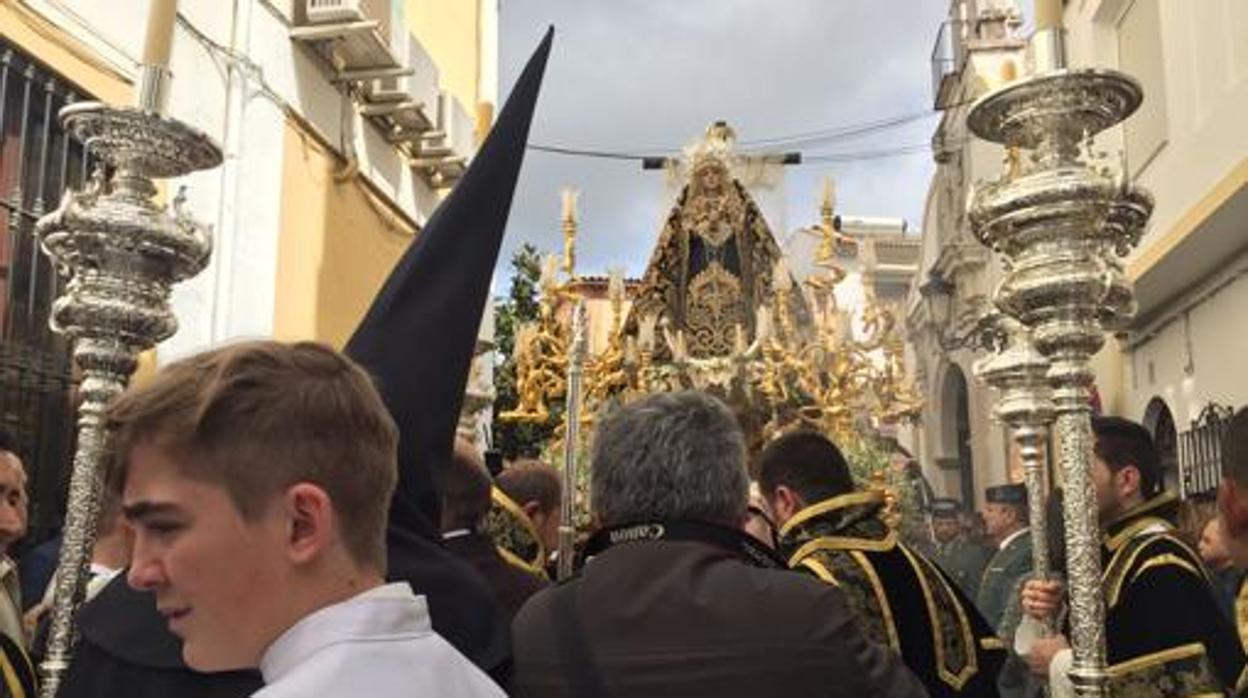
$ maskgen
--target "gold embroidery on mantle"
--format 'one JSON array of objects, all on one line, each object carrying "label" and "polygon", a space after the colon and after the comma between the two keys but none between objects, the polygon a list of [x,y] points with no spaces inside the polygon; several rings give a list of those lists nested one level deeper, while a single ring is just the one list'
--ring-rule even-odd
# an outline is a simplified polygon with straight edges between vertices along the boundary
[{"label": "gold embroidery on mantle", "polygon": [[733,347],[736,326],[744,311],[740,280],[718,264],[712,264],[694,278],[689,288],[687,327],[690,353],[695,356],[720,356],[729,354]]}]

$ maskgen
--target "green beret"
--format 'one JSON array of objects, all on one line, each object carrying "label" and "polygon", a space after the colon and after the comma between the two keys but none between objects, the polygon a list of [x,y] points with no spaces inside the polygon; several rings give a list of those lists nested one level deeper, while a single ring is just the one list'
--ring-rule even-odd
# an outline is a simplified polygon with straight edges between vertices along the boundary
[{"label": "green beret", "polygon": [[986,501],[990,503],[1004,504],[1027,505],[1027,492],[1025,486],[1021,484],[1007,484],[987,488],[985,491]]}]

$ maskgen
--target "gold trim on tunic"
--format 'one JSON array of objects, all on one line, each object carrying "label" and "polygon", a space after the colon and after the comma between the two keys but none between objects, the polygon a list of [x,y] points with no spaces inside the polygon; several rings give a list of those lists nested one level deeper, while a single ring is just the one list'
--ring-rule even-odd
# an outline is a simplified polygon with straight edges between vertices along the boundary
[{"label": "gold trim on tunic", "polygon": [[906,546],[902,544],[899,548],[915,572],[924,596],[932,629],[937,671],[941,679],[956,690],[960,690],[978,671],[978,658],[975,649],[975,641],[969,620],[962,605],[957,602],[957,597],[939,574],[935,576],[949,598],[954,601],[966,656],[966,664],[958,674],[950,673],[946,664],[943,630],[933,594],[928,584],[927,577],[919,562]]},{"label": "gold trim on tunic", "polygon": [[1111,674],[1123,674],[1132,672],[1181,659],[1185,659],[1206,654],[1206,650],[1203,644],[1199,642],[1195,642],[1176,647],[1168,648],[1129,659],[1107,667],[1107,672]]},{"label": "gold trim on tunic", "polygon": [[783,525],[777,535],[783,539],[794,528],[811,519],[831,511],[848,506],[864,504],[885,503],[884,492],[874,491],[857,491],[827,499],[813,505],[806,507],[798,512]]},{"label": "gold trim on tunic", "polygon": [[536,548],[534,560],[524,560],[514,551],[509,550],[500,545],[496,545],[503,557],[513,564],[541,576],[545,576],[545,563],[547,555],[541,538],[534,523],[524,510],[504,492],[496,486],[491,486],[491,500],[512,516],[523,528],[535,544]]},{"label": "gold trim on tunic", "polygon": [[[1187,545],[1167,530],[1143,540],[1136,546],[1121,547],[1114,552],[1103,573],[1102,582],[1105,589],[1105,603],[1107,609],[1116,607],[1123,588],[1127,583],[1126,577],[1140,555],[1156,541],[1164,539],[1176,544],[1193,555]],[[1134,583],[1145,567],[1186,562],[1172,553],[1165,553],[1157,557],[1163,560],[1154,564],[1150,560],[1129,580]],[[1194,573],[1209,584],[1208,576],[1188,562],[1179,566]]]},{"label": "gold trim on tunic", "polygon": [[800,561],[799,565],[808,569],[817,577],[821,580],[839,587],[840,583],[829,569],[819,561],[811,556]]},{"label": "gold trim on tunic", "polygon": [[874,590],[890,645],[894,651],[901,653],[901,647],[896,625],[896,621],[884,587],[878,573],[862,551],[852,549],[847,551],[853,560],[862,568]]}]

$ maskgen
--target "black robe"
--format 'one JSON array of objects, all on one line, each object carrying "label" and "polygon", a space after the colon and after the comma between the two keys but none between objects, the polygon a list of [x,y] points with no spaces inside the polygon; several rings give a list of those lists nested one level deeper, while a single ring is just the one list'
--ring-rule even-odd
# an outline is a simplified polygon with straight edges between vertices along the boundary
[{"label": "black robe", "polygon": [[1203,692],[1217,694],[1231,690],[1241,691],[1246,658],[1234,627],[1219,608],[1210,580],[1198,554],[1177,536],[1171,520],[1178,503],[1172,495],[1164,495],[1148,501],[1106,527],[1103,589],[1106,607],[1107,658],[1114,695],[1184,696]]},{"label": "black robe", "polygon": [[896,539],[898,534],[877,517],[883,503],[883,495],[873,492],[857,492],[825,500],[799,512],[781,530],[781,546],[791,566],[841,587],[867,637],[896,650],[933,697],[998,696],[997,677],[1007,655],[1004,645],[961,588],[932,562]]},{"label": "black robe", "polygon": [[504,559],[491,539],[479,533],[474,532],[466,535],[445,540],[444,544],[452,554],[471,565],[489,585],[509,624],[524,604],[529,598],[549,585],[545,579]]}]

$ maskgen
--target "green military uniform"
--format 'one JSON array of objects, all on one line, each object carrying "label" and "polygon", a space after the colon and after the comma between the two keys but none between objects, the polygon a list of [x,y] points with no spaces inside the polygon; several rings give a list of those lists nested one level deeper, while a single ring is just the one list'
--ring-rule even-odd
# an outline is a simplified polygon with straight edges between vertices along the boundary
[{"label": "green military uniform", "polygon": [[[1011,537],[1007,537],[1006,542],[992,555],[982,576],[976,598],[976,603],[980,611],[1001,637],[1012,639],[1021,614],[1019,596],[1022,585],[1032,573],[1032,542],[1030,532],[1025,529]],[[1026,507],[1026,489],[1022,485],[1011,484],[986,488],[986,500],[991,503],[1011,504]]]},{"label": "green military uniform", "polygon": [[1029,530],[1024,530],[996,552],[992,556],[983,572],[976,599],[977,606],[984,616],[1003,637],[1011,635],[1019,619],[1010,606],[1018,606],[1018,599],[1022,585],[1032,573],[1032,542]]},{"label": "green military uniform", "polygon": [[[979,585],[986,566],[992,553],[988,548],[970,541],[963,533],[946,542],[936,540],[933,545],[932,558],[969,598],[973,599],[977,597]],[[962,506],[956,499],[939,498],[932,501],[931,514],[934,523],[938,521],[957,521],[961,512]]]},{"label": "green military uniform", "polygon": [[1004,646],[970,601],[936,565],[898,540],[898,534],[878,517],[885,500],[878,492],[856,492],[822,501],[799,512],[780,530],[781,548],[791,566],[840,587],[867,637],[896,651],[933,697],[997,696],[995,681],[1006,654]]},{"label": "green military uniform", "polygon": [[1107,662],[1109,666],[1111,696],[1159,696],[1222,695],[1227,690],[1242,695],[1245,688],[1245,656],[1234,627],[1220,609],[1199,555],[1177,536],[1172,522],[1178,502],[1172,494],[1153,498],[1105,526],[1103,588],[1106,611]]},{"label": "green military uniform", "polygon": [[[1031,575],[1033,570],[1032,541],[1029,529],[1023,529],[1005,541],[991,557],[983,573],[976,598],[976,604],[996,633],[1012,648],[1017,627],[1022,618],[1021,599],[1021,587]],[[1037,695],[1039,690],[1024,661],[1012,653],[1002,670],[998,684],[1002,696],[1021,697]],[[985,493],[987,502],[1025,506],[1027,501],[1025,488],[1017,483],[988,488]]]},{"label": "green military uniform", "polygon": [[964,535],[960,535],[947,543],[936,543],[934,550],[934,559],[969,598],[977,599],[980,583],[993,552],[986,547],[970,541]]}]

